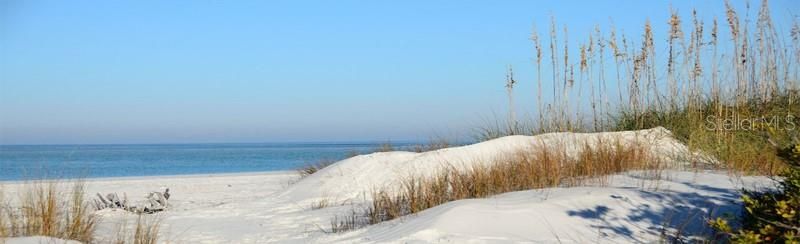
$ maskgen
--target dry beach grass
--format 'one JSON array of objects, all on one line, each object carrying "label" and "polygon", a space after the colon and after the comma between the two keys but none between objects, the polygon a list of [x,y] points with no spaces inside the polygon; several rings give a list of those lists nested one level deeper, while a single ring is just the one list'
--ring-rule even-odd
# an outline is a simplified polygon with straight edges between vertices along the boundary
[{"label": "dry beach grass", "polygon": [[112,243],[119,244],[153,244],[158,243],[160,237],[161,220],[156,216],[149,216],[145,214],[138,214],[133,227],[133,231],[131,232],[127,222],[123,222],[117,226],[116,236]]},{"label": "dry beach grass", "polygon": [[[6,186],[0,184],[0,240],[11,237],[34,236],[46,236],[89,243],[99,243],[107,241],[97,239],[97,228],[101,223],[101,218],[90,205],[86,198],[85,183],[82,179],[68,181],[56,180],[45,180],[27,181],[17,185],[18,196],[9,198],[3,190]],[[151,220],[150,217],[139,215],[133,233],[127,233],[127,223],[123,223],[116,227],[120,230],[114,236],[114,243],[121,243],[141,244],[156,243],[159,237],[160,222]]]},{"label": "dry beach grass", "polygon": [[[24,184],[18,200],[15,204],[4,201],[0,203],[0,237],[29,236],[41,235],[88,242],[93,241],[95,231],[99,219],[93,213],[85,199],[84,182],[80,180],[76,180],[69,185],[56,181],[35,181]],[[0,199],[7,200],[2,191],[0,191]],[[69,187],[69,191],[62,191],[64,185]]]},{"label": "dry beach grass", "polygon": [[340,232],[370,224],[374,224],[412,214],[452,201],[474,198],[482,198],[508,192],[555,187],[565,187],[587,185],[607,185],[610,175],[631,170],[638,170],[645,172],[653,178],[658,178],[661,170],[665,167],[658,158],[650,156],[647,146],[635,144],[627,144],[617,140],[605,141],[599,140],[582,146],[577,154],[569,152],[565,145],[555,146],[542,146],[531,150],[519,151],[508,156],[495,159],[491,162],[482,166],[475,166],[465,170],[459,170],[455,167],[446,168],[432,177],[421,177],[411,176],[402,181],[401,191],[376,190],[371,193],[371,201],[364,211],[353,210],[349,215],[335,217],[332,221],[331,232]]}]

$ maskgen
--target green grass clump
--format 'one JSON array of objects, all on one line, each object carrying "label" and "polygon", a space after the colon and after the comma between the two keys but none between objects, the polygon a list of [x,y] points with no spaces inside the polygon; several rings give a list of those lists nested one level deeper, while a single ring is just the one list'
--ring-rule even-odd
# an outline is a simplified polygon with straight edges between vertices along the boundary
[{"label": "green grass clump", "polygon": [[773,175],[782,171],[785,166],[784,162],[776,153],[767,138],[780,143],[788,143],[791,139],[791,135],[800,128],[800,105],[789,100],[797,95],[796,91],[787,91],[766,102],[752,100],[745,104],[739,106],[725,105],[719,102],[709,101],[700,104],[697,109],[680,108],[676,110],[666,109],[652,109],[642,113],[636,114],[629,112],[623,112],[616,120],[615,130],[635,130],[652,128],[658,126],[662,126],[670,130],[675,138],[687,144],[690,148],[708,153],[714,156],[723,163],[718,167],[729,169],[739,173]]},{"label": "green grass clump", "polygon": [[800,143],[796,143],[788,147],[778,150],[778,153],[788,166],[781,174],[783,178],[779,183],[779,189],[771,191],[745,191],[743,196],[744,208],[741,221],[741,228],[735,230],[729,225],[727,220],[720,218],[711,221],[710,225],[719,232],[718,238],[722,240],[729,240],[735,243],[800,243]]}]

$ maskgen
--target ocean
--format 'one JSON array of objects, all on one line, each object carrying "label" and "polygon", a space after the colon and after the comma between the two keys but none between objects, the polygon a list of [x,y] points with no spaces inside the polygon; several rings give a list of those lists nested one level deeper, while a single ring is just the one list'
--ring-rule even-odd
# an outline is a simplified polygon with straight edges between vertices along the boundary
[{"label": "ocean", "polygon": [[[0,145],[0,181],[52,178],[60,179],[135,176],[201,174],[294,170],[306,164],[324,160],[339,160],[355,153],[371,152],[380,147],[382,143],[249,143],[247,144],[164,144],[142,145]],[[410,143],[391,143],[400,147],[411,145]]]}]

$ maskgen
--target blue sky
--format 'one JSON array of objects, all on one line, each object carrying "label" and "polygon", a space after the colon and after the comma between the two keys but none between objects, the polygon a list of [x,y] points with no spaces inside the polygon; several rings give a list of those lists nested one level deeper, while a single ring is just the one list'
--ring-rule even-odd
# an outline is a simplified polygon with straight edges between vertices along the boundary
[{"label": "blue sky", "polygon": [[[513,65],[520,84],[517,89],[518,114],[535,114],[533,50],[529,38],[534,22],[540,30],[547,31],[551,15],[570,28],[570,35],[588,35],[596,23],[606,30],[610,19],[627,33],[637,36],[646,18],[654,22],[656,34],[665,33],[670,6],[686,16],[695,7],[707,23],[714,15],[724,17],[722,1],[306,1],[30,1],[0,0],[0,144],[140,143],[395,140],[423,140],[433,137],[465,137],[487,120],[505,116],[506,100],[503,84],[506,65]],[[772,0],[771,5],[776,24],[788,30],[792,15],[800,14],[799,4],[790,0]],[[656,36],[661,43],[665,42],[664,34]],[[759,3],[752,1],[754,12]],[[741,8],[744,2],[734,1]]]}]

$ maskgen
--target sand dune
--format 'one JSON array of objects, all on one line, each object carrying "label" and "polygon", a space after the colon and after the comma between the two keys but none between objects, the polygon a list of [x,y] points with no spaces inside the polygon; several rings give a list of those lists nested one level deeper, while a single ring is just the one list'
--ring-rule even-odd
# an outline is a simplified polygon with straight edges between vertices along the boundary
[{"label": "sand dune", "polygon": [[[771,182],[763,177],[749,177],[733,178],[723,173],[706,171],[692,172],[680,170],[684,165],[705,157],[686,157],[693,154],[662,128],[648,130],[592,134],[556,133],[534,136],[510,136],[476,144],[421,153],[403,152],[385,152],[359,156],[341,161],[303,179],[293,172],[97,179],[88,181],[88,193],[124,192],[133,199],[161,187],[170,187],[173,194],[171,210],[159,214],[163,224],[163,241],[182,243],[387,243],[434,243],[439,242],[468,243],[539,242],[543,243],[628,242],[653,242],[663,238],[661,233],[672,233],[679,230],[686,236],[698,235],[708,231],[703,224],[707,217],[724,213],[738,213],[739,188],[770,186]],[[378,187],[390,187],[409,175],[430,175],[446,166],[457,170],[492,161],[486,159],[522,150],[531,150],[545,146],[567,146],[568,150],[577,151],[584,145],[618,139],[626,143],[646,144],[654,154],[669,160],[674,169],[665,171],[661,179],[649,179],[640,172],[629,172],[613,176],[608,186],[592,186],[569,188],[552,188],[508,193],[488,198],[455,201],[409,216],[341,234],[325,234],[332,217],[344,215],[370,201],[367,192]],[[135,218],[130,214],[117,210],[102,210],[103,221],[99,231],[101,240],[112,237],[115,223]],[[322,199],[330,201],[330,207],[312,210],[311,204]],[[29,238],[8,239],[8,243],[31,243]],[[6,184],[6,190],[14,191],[15,186]]]}]

